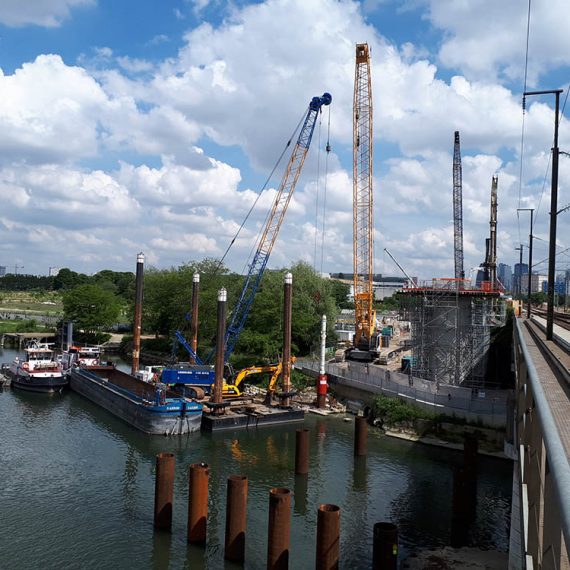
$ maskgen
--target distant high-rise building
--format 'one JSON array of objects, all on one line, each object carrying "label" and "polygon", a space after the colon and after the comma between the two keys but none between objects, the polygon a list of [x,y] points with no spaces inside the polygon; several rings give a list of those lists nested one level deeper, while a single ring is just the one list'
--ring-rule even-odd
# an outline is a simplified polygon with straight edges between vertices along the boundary
[{"label": "distant high-rise building", "polygon": [[512,270],[511,266],[503,263],[499,263],[498,266],[497,275],[499,280],[502,284],[504,286],[505,290],[511,292],[512,290]]},{"label": "distant high-rise building", "polygon": [[[513,282],[513,293],[522,294],[523,288],[526,290],[528,289],[528,265],[523,263],[523,264],[518,263],[514,265]],[[525,277],[527,281],[526,286],[524,285]]]},{"label": "distant high-rise building", "polygon": [[6,275],[6,267],[4,266],[0,266],[0,277],[2,277]]},{"label": "distant high-rise building", "polygon": [[49,276],[57,276],[60,270],[60,268],[56,267],[49,267]]}]

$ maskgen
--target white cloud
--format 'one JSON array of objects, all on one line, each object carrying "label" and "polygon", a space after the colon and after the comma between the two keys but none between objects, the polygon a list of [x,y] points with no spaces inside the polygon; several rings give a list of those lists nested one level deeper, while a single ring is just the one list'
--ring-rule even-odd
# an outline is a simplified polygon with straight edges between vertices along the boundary
[{"label": "white cloud", "polygon": [[[478,0],[466,2],[458,2],[454,0],[427,0],[429,7],[429,18],[433,24],[444,31],[446,35],[439,53],[440,59],[445,65],[458,69],[468,77],[491,79],[492,75],[504,76],[512,80],[522,80],[524,73],[528,3],[515,0]],[[529,81],[533,84],[548,71],[563,65],[570,66],[570,37],[568,33],[568,5],[566,0],[552,0],[547,3],[531,3],[531,14],[529,50]]]},{"label": "white cloud", "polygon": [[96,0],[3,0],[0,4],[0,22],[6,26],[17,27],[28,25],[35,25],[45,27],[57,27],[61,25],[62,21],[69,18],[71,10],[76,7],[92,6],[96,4]]}]

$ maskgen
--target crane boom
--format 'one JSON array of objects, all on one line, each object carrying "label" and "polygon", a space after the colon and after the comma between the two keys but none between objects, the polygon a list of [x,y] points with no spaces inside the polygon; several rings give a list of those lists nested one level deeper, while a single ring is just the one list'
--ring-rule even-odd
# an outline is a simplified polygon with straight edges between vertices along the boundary
[{"label": "crane boom", "polygon": [[454,230],[454,249],[455,279],[465,279],[464,264],[463,243],[463,228],[462,205],[462,169],[460,147],[460,138],[459,131],[455,131],[454,138],[453,177],[453,208]]},{"label": "crane boom", "polygon": [[372,173],[373,145],[373,115],[369,48],[367,44],[357,44],[353,108],[353,237],[355,325],[354,347],[369,350],[376,320],[373,305],[373,196]]},{"label": "crane boom", "polygon": [[394,262],[397,266],[399,268],[409,281],[410,287],[414,287],[415,283],[414,281],[398,262],[386,247],[384,250]]},{"label": "crane boom", "polygon": [[325,93],[320,97],[312,97],[306,116],[279,187],[268,219],[259,241],[252,261],[249,267],[239,299],[232,313],[231,320],[226,330],[225,355],[225,361],[228,361],[246,321],[273,247],[300,174],[310,145],[317,119],[323,105],[330,105],[332,98],[329,93]]}]

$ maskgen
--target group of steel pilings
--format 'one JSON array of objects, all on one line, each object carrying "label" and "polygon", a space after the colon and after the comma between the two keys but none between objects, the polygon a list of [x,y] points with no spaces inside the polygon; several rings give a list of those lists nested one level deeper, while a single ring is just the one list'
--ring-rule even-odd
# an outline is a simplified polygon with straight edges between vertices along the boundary
[{"label": "group of steel pilings", "polygon": [[[246,528],[247,522],[248,477],[243,475],[230,475],[227,480],[227,490],[224,556],[226,560],[244,564],[245,560]],[[291,505],[292,492],[288,489],[277,487],[269,490],[269,512],[267,558],[267,568],[271,570],[284,570],[289,568]],[[206,546],[207,538],[209,482],[210,467],[205,462],[189,465],[188,478],[189,491],[187,537],[188,543]],[[315,558],[315,568],[319,570],[339,569],[340,557],[340,507],[332,504],[320,504],[317,513],[317,536]],[[174,453],[159,453],[156,458],[155,500],[154,505],[154,526],[157,531],[171,531],[172,527],[175,463]],[[398,534],[396,525],[389,522],[379,522],[373,526],[373,540],[372,569],[377,570],[396,570],[398,562]],[[309,472],[309,429],[300,429],[296,431],[295,476],[307,477]],[[361,457],[367,455],[367,440],[368,426],[366,418],[359,416],[355,420],[354,441],[354,457]]]}]

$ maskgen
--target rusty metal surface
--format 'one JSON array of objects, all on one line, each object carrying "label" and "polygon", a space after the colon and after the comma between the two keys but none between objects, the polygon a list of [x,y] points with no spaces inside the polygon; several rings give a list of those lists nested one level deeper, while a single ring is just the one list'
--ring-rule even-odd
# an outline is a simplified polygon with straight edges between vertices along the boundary
[{"label": "rusty metal surface", "polygon": [[368,428],[367,419],[362,416],[357,416],[355,419],[355,429],[354,448],[354,452],[355,456],[363,456],[367,455],[367,440]]},{"label": "rusty metal surface", "polygon": [[340,543],[340,507],[330,504],[321,504],[318,509],[317,518],[317,534],[316,557],[316,562],[315,566],[316,570],[335,570],[339,568]]},{"label": "rusty metal surface", "polygon": [[270,490],[269,508],[268,543],[267,570],[287,570],[289,561],[290,529],[290,521],[291,517],[290,513],[291,493],[289,489],[283,488],[274,488]]},{"label": "rusty metal surface", "polygon": [[247,508],[248,484],[248,477],[239,475],[232,475],[228,477],[227,486],[226,520],[225,535],[225,558],[228,560],[243,563],[245,556],[246,522]]},{"label": "rusty metal surface", "polygon": [[225,344],[226,313],[227,305],[225,294],[225,290],[222,289],[218,295],[217,318],[217,333],[216,344],[215,367],[215,380],[212,395],[212,401],[217,404],[221,404],[223,400],[223,376],[224,366]]},{"label": "rusty metal surface", "polygon": [[174,454],[170,453],[159,453],[156,457],[155,501],[154,506],[154,527],[160,530],[170,530],[172,525],[172,508],[174,484],[175,460]]},{"label": "rusty metal surface", "polygon": [[208,511],[209,466],[205,463],[199,463],[190,465],[189,472],[189,492],[187,541],[190,543],[197,544],[205,544],[206,540]]},{"label": "rusty metal surface", "polygon": [[132,373],[135,374],[139,368],[139,363],[141,339],[142,312],[143,296],[144,264],[144,257],[141,253],[137,256],[136,277],[135,311],[134,317],[133,332]]}]

